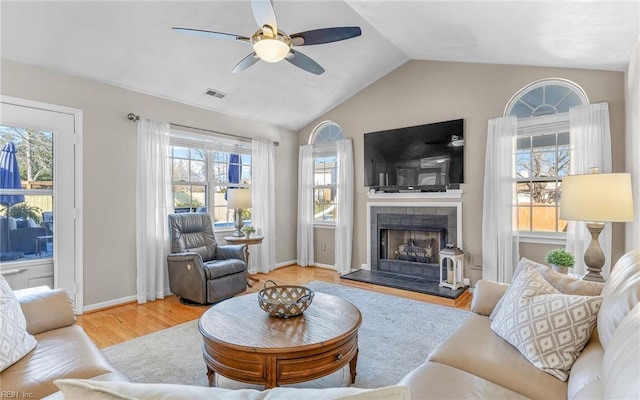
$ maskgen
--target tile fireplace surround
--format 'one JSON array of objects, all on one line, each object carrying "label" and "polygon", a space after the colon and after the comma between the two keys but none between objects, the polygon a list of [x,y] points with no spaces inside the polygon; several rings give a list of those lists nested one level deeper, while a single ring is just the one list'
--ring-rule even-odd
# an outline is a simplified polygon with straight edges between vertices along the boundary
[{"label": "tile fireplace surround", "polygon": [[367,267],[353,273],[343,276],[343,278],[409,290],[454,299],[460,295],[467,287],[456,290],[439,287],[439,250],[449,244],[454,244],[462,249],[462,207],[460,202],[444,202],[423,201],[419,202],[371,202],[367,204]]}]

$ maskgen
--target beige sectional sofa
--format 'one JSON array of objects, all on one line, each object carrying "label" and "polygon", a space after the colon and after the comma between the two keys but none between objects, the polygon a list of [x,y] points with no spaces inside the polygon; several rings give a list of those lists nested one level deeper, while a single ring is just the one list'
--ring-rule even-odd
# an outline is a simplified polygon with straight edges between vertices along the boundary
[{"label": "beige sectional sofa", "polygon": [[[74,325],[75,320],[66,295],[60,290],[33,289],[17,293],[27,321],[27,329],[39,340],[36,349],[1,374],[2,391],[31,392],[36,399],[57,391],[53,381],[62,378],[79,378],[59,381],[67,398],[87,398],[116,399],[120,398],[223,399],[334,399],[342,398],[361,399],[460,399],[464,398],[485,399],[639,399],[640,392],[640,250],[626,254],[619,260],[604,288],[587,284],[588,295],[601,291],[602,300],[597,318],[597,327],[573,365],[566,383],[536,368],[514,347],[493,332],[489,317],[509,285],[486,281],[477,282],[472,305],[473,314],[455,331],[433,351],[426,362],[409,373],[396,386],[379,390],[365,390],[352,388],[314,389],[275,388],[269,391],[239,390],[156,384],[132,384],[113,369],[79,326]],[[584,290],[583,283],[549,273],[546,277],[555,288],[572,292]]]},{"label": "beige sectional sofa", "polygon": [[20,399],[41,399],[59,390],[53,380],[65,378],[108,380],[127,380],[123,375],[115,371],[81,327],[75,324],[76,319],[67,293],[62,289],[51,290],[47,286],[14,291],[26,320],[26,329],[37,341],[36,347],[24,357],[0,373],[0,390],[9,397]]},{"label": "beige sectional sofa", "polygon": [[[597,325],[584,349],[573,364],[568,380],[564,382],[533,366],[516,348],[505,341],[492,330],[489,316],[509,285],[480,280],[476,285],[472,305],[473,314],[429,355],[428,361],[411,372],[400,381],[399,385],[409,386],[412,399],[470,398],[515,399],[527,398],[548,400],[553,399],[640,399],[640,251],[633,251],[619,259],[602,291],[602,302],[597,318]],[[567,277],[565,282],[554,282],[560,288],[569,288],[575,290],[576,282]],[[558,277],[549,269],[551,280]]]}]

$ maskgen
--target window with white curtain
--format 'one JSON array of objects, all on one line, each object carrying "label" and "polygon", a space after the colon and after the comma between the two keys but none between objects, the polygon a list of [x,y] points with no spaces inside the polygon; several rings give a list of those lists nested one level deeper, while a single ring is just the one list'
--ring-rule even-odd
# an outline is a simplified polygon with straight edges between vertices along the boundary
[{"label": "window with white curtain", "polygon": [[517,199],[516,204],[518,224],[521,238],[563,238],[567,222],[559,218],[559,203],[563,177],[569,174],[571,162],[571,147],[569,131],[569,108],[588,103],[587,95],[579,86],[572,82],[560,79],[544,79],[529,84],[513,96],[505,110],[505,116],[516,116],[518,120],[518,135],[516,153],[516,181]]},{"label": "window with white curtain", "polygon": [[344,135],[341,126],[332,121],[324,121],[315,127],[310,136],[309,143],[314,145],[314,184],[313,191],[314,213],[314,224],[321,225],[334,225],[337,217],[337,207],[339,206],[336,200],[337,187],[337,175],[336,171],[337,159],[337,150],[335,146],[336,141],[344,139]]},{"label": "window with white curtain", "polygon": [[[251,188],[251,142],[222,137],[199,134],[172,129],[170,140],[171,190],[174,212],[192,212],[201,211],[208,212],[213,218],[215,231],[233,228],[234,210],[227,208],[226,192],[229,187],[238,187]],[[250,223],[251,217],[251,209],[243,211],[242,218],[246,223]],[[234,174],[229,173],[233,168],[240,173]]]}]

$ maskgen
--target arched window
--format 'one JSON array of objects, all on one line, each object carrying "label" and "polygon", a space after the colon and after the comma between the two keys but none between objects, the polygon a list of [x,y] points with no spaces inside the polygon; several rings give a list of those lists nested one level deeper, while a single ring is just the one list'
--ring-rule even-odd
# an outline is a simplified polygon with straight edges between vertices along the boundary
[{"label": "arched window", "polygon": [[336,123],[332,121],[324,121],[317,125],[313,130],[310,136],[309,140],[309,144],[319,144],[331,142],[334,142],[338,140],[344,139],[344,135],[341,126]]},{"label": "arched window", "polygon": [[583,89],[571,81],[560,79],[543,79],[529,84],[515,94],[505,108],[505,116],[516,116],[518,120],[518,134],[516,155],[517,195],[517,214],[519,231],[523,237],[552,237],[566,229],[567,222],[559,219],[559,202],[562,178],[569,174],[571,161],[570,156],[569,111],[571,107],[588,104],[588,98]]},{"label": "arched window", "polygon": [[332,121],[324,121],[315,127],[309,137],[309,143],[314,145],[313,155],[314,161],[314,224],[327,224],[334,225],[337,217],[337,209],[338,205],[336,201],[337,185],[337,150],[334,143],[345,138],[341,126]]}]

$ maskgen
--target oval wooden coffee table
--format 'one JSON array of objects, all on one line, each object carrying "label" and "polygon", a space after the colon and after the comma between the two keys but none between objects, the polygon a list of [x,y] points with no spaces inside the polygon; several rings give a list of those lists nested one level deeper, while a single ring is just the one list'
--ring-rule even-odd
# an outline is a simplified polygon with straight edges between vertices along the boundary
[{"label": "oval wooden coffee table", "polygon": [[256,293],[231,298],[215,305],[202,315],[199,321],[199,329],[204,339],[203,352],[210,387],[215,385],[215,373],[234,380],[263,385],[267,388],[312,380],[331,374],[349,364],[351,383],[355,382],[358,348],[357,332],[362,320],[360,311],[352,304],[335,296],[316,292],[311,305],[302,315],[286,319],[270,316],[259,307]]}]

